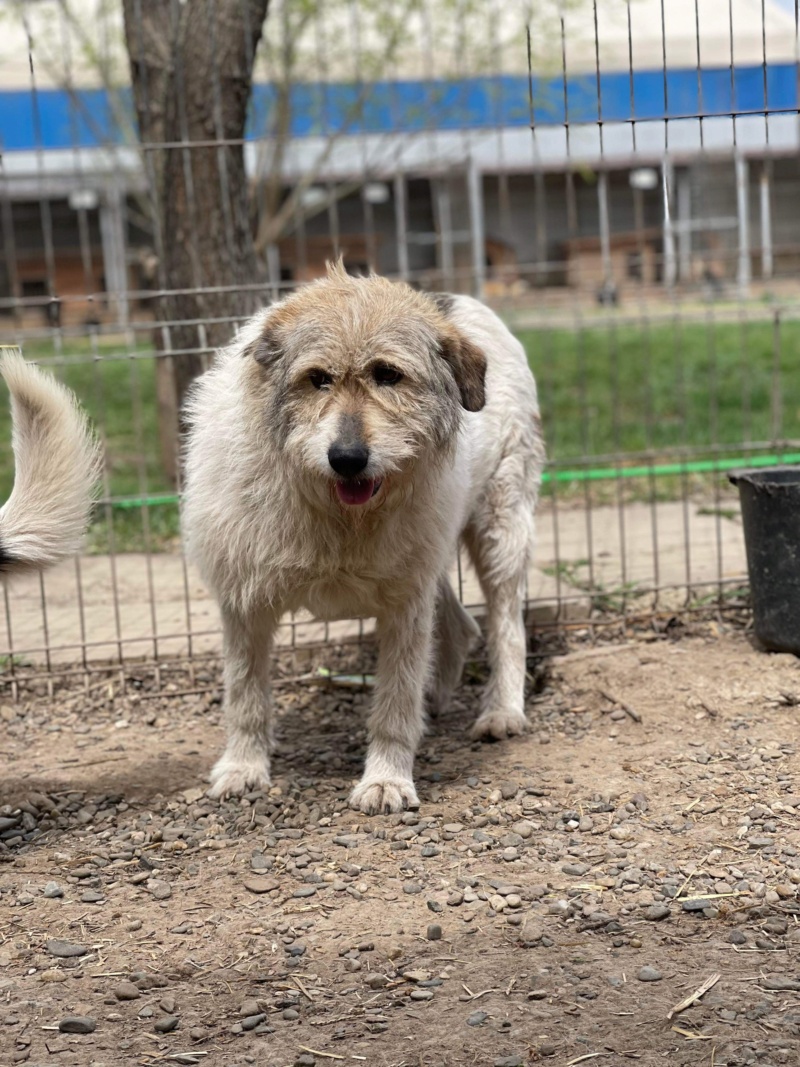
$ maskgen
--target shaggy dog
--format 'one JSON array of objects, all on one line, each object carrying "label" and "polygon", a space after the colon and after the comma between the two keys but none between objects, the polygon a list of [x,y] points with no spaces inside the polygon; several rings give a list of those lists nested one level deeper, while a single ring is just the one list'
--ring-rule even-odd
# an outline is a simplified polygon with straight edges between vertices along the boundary
[{"label": "shaggy dog", "polygon": [[0,371],[11,393],[15,480],[11,495],[0,511],[0,573],[5,577],[46,568],[79,550],[91,510],[94,488],[100,473],[100,450],[72,392],[10,350],[0,361]]},{"label": "shaggy dog", "polygon": [[224,632],[224,695],[228,742],[211,774],[212,796],[238,794],[269,785],[273,719],[269,684],[271,639],[284,612],[305,608],[321,620],[376,616],[379,654],[365,771],[350,797],[351,806],[369,814],[419,806],[411,769],[424,727],[424,701],[441,711],[457,684],[477,626],[456,598],[446,575],[462,538],[468,549],[486,597],[491,676],[472,737],[498,739],[523,732],[526,650],[523,611],[525,577],[534,537],[534,513],[543,460],[536,388],[522,346],[488,308],[467,296],[429,296],[376,276],[352,278],[338,264],[325,277],[254,316],[196,385],[187,405],[189,429],[183,518],[187,547],[220,605]]}]

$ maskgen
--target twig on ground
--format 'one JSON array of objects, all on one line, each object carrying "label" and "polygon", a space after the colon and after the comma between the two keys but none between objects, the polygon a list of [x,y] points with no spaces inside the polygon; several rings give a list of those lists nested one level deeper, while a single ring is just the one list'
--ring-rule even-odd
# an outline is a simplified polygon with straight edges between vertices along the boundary
[{"label": "twig on ground", "polygon": [[639,712],[634,709],[623,700],[606,690],[601,689],[599,691],[600,695],[613,704],[617,705],[636,723],[641,724],[643,720]]},{"label": "twig on ground", "polygon": [[715,972],[708,978],[690,995],[670,1010],[667,1015],[667,1019],[669,1019],[690,1007],[696,1002],[711,988],[718,982],[721,976],[720,973]]}]

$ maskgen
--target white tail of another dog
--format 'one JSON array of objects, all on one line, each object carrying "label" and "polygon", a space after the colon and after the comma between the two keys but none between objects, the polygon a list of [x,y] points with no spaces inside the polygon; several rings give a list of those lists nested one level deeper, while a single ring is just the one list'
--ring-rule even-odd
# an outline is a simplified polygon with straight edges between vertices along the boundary
[{"label": "white tail of another dog", "polygon": [[77,552],[81,546],[101,468],[101,451],[87,420],[72,392],[33,365],[26,362],[18,352],[8,350],[0,360],[0,371],[10,391],[13,429],[12,443],[15,460],[15,480],[11,495],[0,511],[0,574],[7,576],[45,568]]}]

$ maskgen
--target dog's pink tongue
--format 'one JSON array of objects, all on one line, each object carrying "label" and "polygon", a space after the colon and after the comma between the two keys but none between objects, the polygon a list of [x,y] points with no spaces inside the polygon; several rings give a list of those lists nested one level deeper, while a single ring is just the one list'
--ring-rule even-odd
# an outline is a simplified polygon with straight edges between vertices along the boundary
[{"label": "dog's pink tongue", "polygon": [[336,481],[336,490],[340,501],[344,504],[352,506],[362,505],[368,502],[374,494],[375,484],[374,478],[361,481],[346,482]]}]

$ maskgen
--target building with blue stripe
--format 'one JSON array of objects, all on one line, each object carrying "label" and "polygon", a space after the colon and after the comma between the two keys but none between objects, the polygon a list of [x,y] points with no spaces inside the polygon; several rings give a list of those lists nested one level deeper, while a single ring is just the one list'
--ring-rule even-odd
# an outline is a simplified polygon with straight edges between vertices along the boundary
[{"label": "building with blue stripe", "polygon": [[[798,193],[798,66],[784,61],[723,67],[652,69],[535,77],[514,74],[454,79],[380,81],[366,85],[304,82],[291,88],[289,136],[282,159],[282,180],[287,187],[313,173],[302,226],[303,251],[293,226],[267,249],[272,280],[289,282],[315,276],[335,239],[353,267],[409,277],[419,284],[490,292],[566,284],[615,293],[627,284],[735,278],[745,287],[754,273],[766,279],[800,253],[800,224],[792,207]],[[0,89],[1,195],[11,202],[15,271],[0,273],[0,311],[22,297],[33,301],[86,287],[86,232],[92,249],[91,285],[111,293],[147,287],[147,237],[137,225],[134,201],[146,188],[129,90]],[[261,157],[272,136],[278,91],[272,84],[254,86],[246,138],[246,162],[255,187],[263,177]],[[40,203],[44,196],[57,223],[56,278],[48,265]],[[340,186],[356,182],[364,189],[339,195]]]}]

